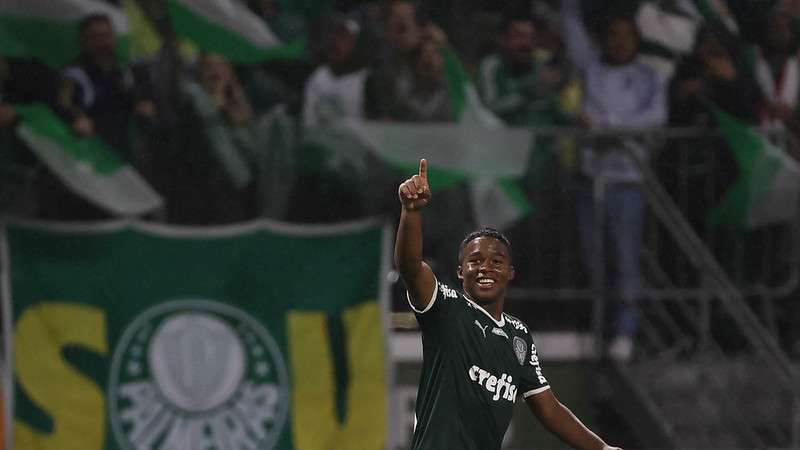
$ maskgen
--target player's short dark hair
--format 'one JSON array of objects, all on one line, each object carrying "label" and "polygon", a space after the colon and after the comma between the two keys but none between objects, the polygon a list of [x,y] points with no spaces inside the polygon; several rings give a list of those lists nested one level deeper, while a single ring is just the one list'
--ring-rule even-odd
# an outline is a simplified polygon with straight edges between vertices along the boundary
[{"label": "player's short dark hair", "polygon": [[85,16],[80,20],[78,30],[79,28],[79,35],[83,35],[89,27],[97,23],[104,23],[113,24],[110,16],[104,13],[92,13]]},{"label": "player's short dark hair", "polygon": [[460,262],[463,256],[463,251],[468,244],[475,239],[482,237],[490,237],[498,240],[507,248],[509,260],[513,260],[513,255],[512,246],[509,239],[499,230],[489,227],[485,227],[478,230],[468,233],[459,245],[458,260]]}]

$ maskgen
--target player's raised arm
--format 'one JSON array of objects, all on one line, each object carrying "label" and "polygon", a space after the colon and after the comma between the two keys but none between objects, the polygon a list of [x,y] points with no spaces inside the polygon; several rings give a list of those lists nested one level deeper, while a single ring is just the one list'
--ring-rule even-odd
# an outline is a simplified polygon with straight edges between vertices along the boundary
[{"label": "player's raised arm", "polygon": [[419,310],[425,309],[432,297],[435,286],[435,279],[432,271],[422,258],[422,217],[421,210],[430,203],[431,195],[427,175],[427,160],[421,159],[418,173],[400,184],[398,194],[402,208],[400,220],[398,227],[395,246],[395,263],[408,290],[412,305]]}]

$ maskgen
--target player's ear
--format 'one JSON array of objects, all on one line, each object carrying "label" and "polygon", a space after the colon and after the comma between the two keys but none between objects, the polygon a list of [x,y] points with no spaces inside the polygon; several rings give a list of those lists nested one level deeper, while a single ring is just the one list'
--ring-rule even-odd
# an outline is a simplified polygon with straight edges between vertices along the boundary
[{"label": "player's ear", "polygon": [[463,280],[463,276],[462,267],[460,264],[457,267],[457,275],[458,279]]},{"label": "player's ear", "polygon": [[509,281],[514,279],[515,277],[515,269],[513,265],[510,266]]}]

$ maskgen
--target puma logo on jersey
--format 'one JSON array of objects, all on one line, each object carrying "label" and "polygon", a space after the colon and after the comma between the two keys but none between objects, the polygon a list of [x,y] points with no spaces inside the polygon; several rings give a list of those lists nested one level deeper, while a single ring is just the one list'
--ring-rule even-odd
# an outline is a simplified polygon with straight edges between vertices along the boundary
[{"label": "puma logo on jersey", "polygon": [[484,338],[486,338],[486,330],[488,327],[488,325],[482,326],[478,320],[475,320],[474,324],[481,330]]},{"label": "puma logo on jersey", "polygon": [[514,403],[516,398],[517,390],[516,385],[512,384],[513,376],[503,373],[499,378],[485,370],[473,365],[468,371],[468,375],[471,380],[481,386],[489,392],[494,394],[491,399],[496,402],[501,398],[510,401]]}]

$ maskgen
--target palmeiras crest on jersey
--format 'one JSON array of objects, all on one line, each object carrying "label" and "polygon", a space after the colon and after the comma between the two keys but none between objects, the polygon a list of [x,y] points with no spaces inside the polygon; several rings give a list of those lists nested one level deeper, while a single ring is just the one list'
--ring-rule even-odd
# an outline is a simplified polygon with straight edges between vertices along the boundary
[{"label": "palmeiras crest on jersey", "polygon": [[264,326],[242,310],[221,303],[205,300],[176,300],[154,306],[140,314],[125,330],[114,351],[108,388],[109,413],[114,439],[125,450],[195,450],[203,448],[222,450],[268,450],[274,447],[286,423],[289,398],[287,368],[277,344]]},{"label": "palmeiras crest on jersey", "polygon": [[514,351],[520,365],[524,365],[526,359],[527,349],[527,345],[523,339],[517,336],[516,335],[513,339],[512,343]]}]

